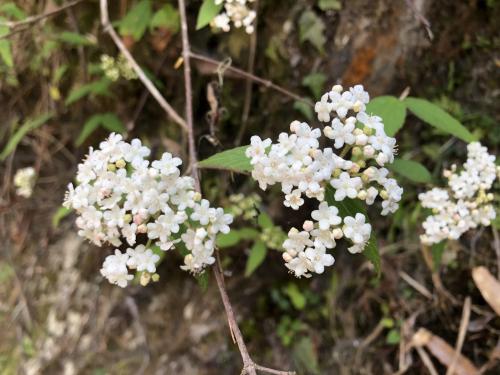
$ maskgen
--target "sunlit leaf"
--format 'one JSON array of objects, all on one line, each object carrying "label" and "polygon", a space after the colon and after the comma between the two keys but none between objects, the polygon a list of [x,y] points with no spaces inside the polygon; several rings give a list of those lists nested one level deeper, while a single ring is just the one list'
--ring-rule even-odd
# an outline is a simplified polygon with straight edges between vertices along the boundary
[{"label": "sunlit leaf", "polygon": [[58,35],[58,39],[66,43],[78,46],[92,46],[97,45],[95,41],[81,34],[73,32],[64,31]]},{"label": "sunlit leaf", "polygon": [[52,226],[55,230],[59,225],[61,220],[65,217],[70,214],[72,210],[63,206],[62,206],[58,208],[58,209],[54,214],[52,217]]},{"label": "sunlit leaf", "polygon": [[103,79],[86,84],[71,90],[65,102],[66,105],[69,105],[77,101],[82,98],[91,94],[96,95],[108,95],[109,91],[108,89],[111,82],[107,79],[103,78]]},{"label": "sunlit leaf", "polygon": [[219,13],[223,7],[223,3],[216,5],[214,0],[204,0],[198,14],[196,28],[198,30],[204,27],[210,23]]},{"label": "sunlit leaf", "polygon": [[240,234],[238,230],[231,230],[230,232],[226,234],[220,233],[217,235],[216,241],[216,245],[218,248],[222,248],[231,247],[237,244],[240,240]]},{"label": "sunlit leaf", "polygon": [[461,139],[466,142],[472,142],[476,140],[475,136],[457,120],[450,115],[438,106],[424,99],[409,97],[404,100],[404,102],[410,111],[416,116],[426,123],[446,133]]},{"label": "sunlit leaf", "polygon": [[151,20],[150,27],[152,28],[161,27],[169,30],[173,33],[178,33],[180,26],[180,22],[179,13],[176,8],[175,8],[170,4],[166,4],[156,12],[153,16]]},{"label": "sunlit leaf", "polygon": [[248,146],[239,147],[224,151],[216,154],[198,163],[198,167],[203,168],[216,169],[220,169],[232,171],[242,173],[247,173],[252,170],[252,166],[250,163],[250,159],[246,157],[245,152]]},{"label": "sunlit leaf", "polygon": [[303,293],[301,292],[296,283],[292,282],[291,282],[285,287],[284,291],[290,299],[293,305],[296,309],[301,310],[305,308],[306,304],[306,299]]},{"label": "sunlit leaf", "polygon": [[393,137],[404,124],[406,116],[406,108],[405,104],[394,96],[380,96],[371,100],[367,105],[366,113],[377,115],[383,119],[384,129],[387,135]]},{"label": "sunlit leaf", "polygon": [[135,40],[139,40],[144,34],[147,28],[150,23],[152,15],[151,2],[150,0],[140,0],[136,5],[132,7],[122,20],[119,23],[119,31],[121,35],[126,36],[132,36]]}]

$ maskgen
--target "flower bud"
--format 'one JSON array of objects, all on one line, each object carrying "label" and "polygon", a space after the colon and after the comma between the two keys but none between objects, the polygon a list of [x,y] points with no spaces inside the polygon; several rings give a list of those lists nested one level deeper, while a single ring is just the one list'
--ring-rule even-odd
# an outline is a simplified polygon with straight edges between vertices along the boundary
[{"label": "flower bud", "polygon": [[367,126],[364,126],[363,130],[364,134],[367,134],[365,135],[369,136],[373,134],[373,129]]},{"label": "flower bud", "polygon": [[144,286],[148,285],[151,279],[151,275],[147,272],[143,272],[141,275],[140,279],[140,283],[143,287]]},{"label": "flower bud", "polygon": [[375,149],[370,145],[366,145],[363,149],[363,153],[365,157],[369,158],[373,157],[375,153]]},{"label": "flower bud", "polygon": [[366,145],[368,141],[368,137],[364,134],[359,134],[361,135],[356,136],[356,145],[361,146],[362,146]]},{"label": "flower bud", "polygon": [[326,126],[323,130],[324,133],[327,138],[333,139],[334,137],[333,133],[333,129],[329,126]]},{"label": "flower bud", "polygon": [[367,192],[364,190],[360,190],[357,195],[358,199],[362,200],[366,200],[367,196]]},{"label": "flower bud", "polygon": [[294,121],[290,124],[290,128],[291,132],[296,133],[299,128],[300,124],[300,122],[296,120]]},{"label": "flower bud", "polygon": [[142,215],[136,214],[133,216],[133,220],[136,225],[139,225],[143,223],[143,217],[141,216]]},{"label": "flower bud", "polygon": [[362,110],[363,104],[361,101],[357,100],[354,104],[353,106],[353,110],[356,112],[360,112],[361,108]]},{"label": "flower bud", "polygon": [[152,278],[152,281],[155,282],[159,281],[160,277],[161,276],[157,273],[154,273],[151,278]]},{"label": "flower bud", "polygon": [[332,91],[339,93],[343,91],[343,87],[340,85],[335,85],[332,87]]},{"label": "flower bud", "polygon": [[308,220],[306,221],[305,221],[303,225],[303,229],[308,232],[312,231],[314,228],[314,223],[312,221]]},{"label": "flower bud", "polygon": [[361,155],[362,153],[362,151],[360,147],[354,147],[352,150],[352,155],[357,157]]},{"label": "flower bud", "polygon": [[343,237],[343,233],[341,229],[339,228],[334,228],[332,232],[332,237],[333,235],[334,239],[339,239]]},{"label": "flower bud", "polygon": [[342,171],[340,170],[342,169],[337,168],[333,171],[333,175],[331,175],[335,178],[339,177]]},{"label": "flower bud", "polygon": [[137,227],[137,232],[140,233],[147,233],[147,226],[144,224],[142,224]]},{"label": "flower bud", "polygon": [[366,167],[366,163],[365,160],[359,160],[359,162],[358,160],[356,164],[361,168],[359,169],[361,169],[365,167]]},{"label": "flower bud", "polygon": [[292,256],[291,256],[286,252],[285,251],[282,255],[282,257],[284,260],[284,261],[288,263],[289,262],[293,259]]},{"label": "flower bud", "polygon": [[196,202],[201,200],[201,194],[199,192],[195,192],[193,195],[193,200]]},{"label": "flower bud", "polygon": [[116,165],[111,163],[110,162],[107,166],[107,170],[111,172],[115,172],[116,170]]},{"label": "flower bud", "polygon": [[125,214],[124,217],[124,222],[126,223],[130,223],[132,219],[132,215],[130,214]]},{"label": "flower bud", "polygon": [[389,196],[388,195],[387,191],[386,190],[382,190],[380,193],[380,197],[385,200],[387,200]]},{"label": "flower bud", "polygon": [[116,162],[115,164],[117,168],[123,168],[127,165],[126,164],[125,160],[121,159],[117,161]]},{"label": "flower bud", "polygon": [[354,175],[354,173],[358,173],[360,169],[360,166],[358,164],[354,163],[349,170],[349,172],[353,173]]}]

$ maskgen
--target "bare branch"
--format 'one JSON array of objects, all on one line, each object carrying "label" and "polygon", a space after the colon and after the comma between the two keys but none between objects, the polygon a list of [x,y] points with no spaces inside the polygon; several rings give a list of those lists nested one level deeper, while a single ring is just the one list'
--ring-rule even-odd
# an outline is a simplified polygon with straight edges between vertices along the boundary
[{"label": "bare branch", "polygon": [[104,31],[108,33],[120,51],[128,61],[139,78],[159,104],[173,121],[186,131],[189,131],[185,120],[174,110],[147,76],[128,50],[123,43],[121,39],[117,34],[113,27],[110,23],[108,11],[108,5],[107,0],[100,0],[101,21]]},{"label": "bare branch", "polygon": [[[236,74],[240,76],[251,80],[265,87],[270,88],[281,93],[290,98],[299,101],[303,102],[311,106],[314,104],[309,100],[298,95],[282,87],[275,84],[271,81],[261,78],[255,75],[240,69],[228,65],[225,69]],[[211,64],[217,66],[223,64],[223,62],[219,61],[203,55],[192,52],[190,54],[191,58]]]}]

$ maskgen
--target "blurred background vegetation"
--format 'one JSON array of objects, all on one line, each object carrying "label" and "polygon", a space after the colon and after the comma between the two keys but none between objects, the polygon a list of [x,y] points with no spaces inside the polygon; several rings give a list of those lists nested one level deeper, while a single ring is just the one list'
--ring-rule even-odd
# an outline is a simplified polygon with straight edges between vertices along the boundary
[{"label": "blurred background vegetation", "polygon": [[[236,374],[241,370],[239,355],[231,340],[218,293],[210,278],[201,284],[180,270],[181,257],[171,256],[159,267],[160,281],[145,288],[138,286],[122,290],[103,281],[98,270],[109,249],[96,249],[77,237],[71,216],[60,210],[65,188],[73,178],[78,161],[111,130],[142,139],[157,156],[166,150],[187,160],[185,138],[130,71],[100,23],[98,1],[0,0],[0,193],[0,373],[55,374]],[[499,373],[499,320],[482,299],[471,277],[471,269],[479,264],[497,270],[490,229],[468,234],[460,242],[448,243],[445,249],[422,249],[418,239],[423,214],[415,198],[431,181],[439,183],[442,168],[465,158],[464,142],[432,127],[409,114],[397,136],[401,158],[416,160],[430,170],[431,180],[419,183],[400,177],[406,192],[400,210],[392,217],[374,220],[382,262],[380,279],[364,257],[348,255],[341,246],[335,251],[336,265],[322,276],[299,280],[288,274],[277,250],[284,232],[306,219],[284,207],[278,189],[263,192],[245,176],[217,171],[203,171],[203,190],[208,199],[230,207],[237,216],[235,234],[220,240],[228,289],[252,355],[257,362],[296,370],[301,374],[337,374],[428,373],[418,355],[406,350],[415,331],[424,326],[454,347],[466,295],[471,297],[473,317],[462,353],[486,373]],[[313,102],[334,83],[346,86],[362,83],[372,96],[408,94],[431,101],[454,116],[495,155],[499,149],[500,37],[498,32],[499,0],[436,1],[422,0],[258,0],[258,32],[250,37],[242,29],[219,34],[206,27],[196,31],[196,21],[202,1],[187,1],[192,51],[221,62],[220,66],[193,58],[195,129],[200,159],[248,142],[251,135],[275,137],[295,119],[307,121],[314,117],[309,106],[256,83],[248,95],[245,78],[226,68],[231,65],[255,74]],[[110,0],[110,15],[126,46],[168,101],[183,114],[184,87],[179,60],[181,44],[176,0]],[[32,198],[16,197],[12,179],[17,169],[33,165],[38,175]],[[28,16],[50,13],[69,3],[75,4],[35,22],[25,22]],[[440,374],[447,368],[435,361]]]}]

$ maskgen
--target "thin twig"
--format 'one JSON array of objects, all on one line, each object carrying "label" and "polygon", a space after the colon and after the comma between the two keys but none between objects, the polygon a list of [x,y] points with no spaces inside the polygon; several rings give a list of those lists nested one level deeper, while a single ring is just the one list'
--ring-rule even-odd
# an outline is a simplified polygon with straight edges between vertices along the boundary
[{"label": "thin twig", "polygon": [[184,0],[178,0],[181,23],[182,49],[184,73],[185,95],[185,107],[186,105],[185,113],[187,125],[188,145],[192,177],[194,178],[196,187],[199,192],[201,190],[198,171],[196,167],[197,161],[197,154],[195,145],[193,125],[193,115],[191,73],[190,58],[190,49],[185,4]]},{"label": "thin twig", "polygon": [[130,64],[141,81],[164,110],[171,119],[187,132],[189,130],[185,120],[174,110],[146,75],[123,43],[111,24],[109,19],[108,8],[108,4],[107,0],[100,0],[101,16],[101,23],[105,32],[107,32],[113,40],[115,44]]},{"label": "thin twig", "polygon": [[412,11],[416,20],[420,22],[424,27],[431,42],[434,38],[433,32],[432,31],[430,22],[423,16],[422,12],[418,9],[417,8],[413,0],[405,0],[407,5]]},{"label": "thin twig", "polygon": [[415,347],[417,351],[417,352],[431,375],[439,375],[429,356],[422,347],[417,346]]},{"label": "thin twig", "polygon": [[445,375],[453,375],[459,357],[460,357],[467,330],[469,324],[471,309],[471,300],[469,296],[465,300],[462,312],[462,315],[456,344],[455,349],[455,353],[452,361]]},{"label": "thin twig", "polygon": [[418,282],[404,271],[400,271],[398,275],[412,287],[420,293],[427,298],[431,300],[433,299],[432,293],[424,286]]},{"label": "thin twig", "polygon": [[[235,146],[239,146],[245,133],[248,123],[252,99],[252,85],[253,83],[251,79],[247,77],[245,84],[245,96],[242,115],[241,121],[241,125],[238,132],[235,142]],[[257,42],[257,27],[258,17],[256,17],[254,23],[254,31],[250,37],[250,46],[248,60],[248,73],[253,74],[254,72]],[[258,13],[258,9],[259,1],[255,0],[254,6],[254,10]]]},{"label": "thin twig", "polygon": [[[85,1],[86,0],[75,0],[52,11],[43,14],[31,16],[23,20],[17,21],[12,21],[0,22],[0,26],[6,26],[14,30],[4,35],[0,36],[0,40],[9,38],[14,35],[31,29],[30,24],[38,22],[46,18],[56,15],[65,10],[75,6]],[[18,27],[23,26],[25,27]]]},{"label": "thin twig", "polygon": [[[270,88],[283,94],[295,100],[303,102],[311,106],[314,104],[309,100],[298,95],[282,87],[275,84],[271,81],[261,78],[255,75],[238,68],[228,66],[224,69],[236,74],[244,78],[249,79],[265,87]],[[225,63],[211,58],[191,51],[190,53],[190,57],[197,60],[217,66]]]}]

